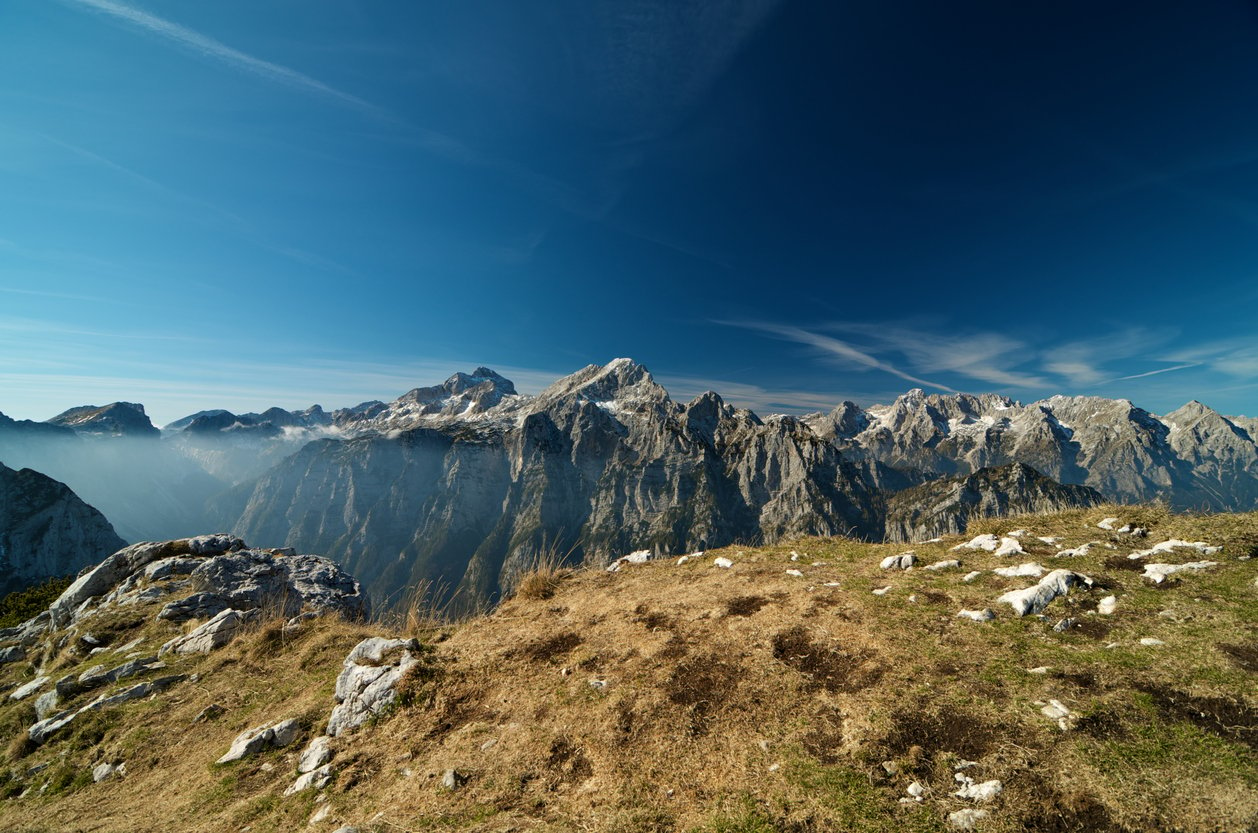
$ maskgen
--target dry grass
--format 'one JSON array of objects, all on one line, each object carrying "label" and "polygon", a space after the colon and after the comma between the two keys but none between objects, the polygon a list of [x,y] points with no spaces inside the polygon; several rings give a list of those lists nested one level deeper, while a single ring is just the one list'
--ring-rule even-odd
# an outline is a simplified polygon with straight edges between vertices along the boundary
[{"label": "dry grass", "polygon": [[[984,521],[968,535],[1026,527],[1028,555],[1000,560],[987,553],[964,553],[962,571],[886,573],[878,560],[911,547],[814,538],[774,547],[724,549],[734,568],[714,568],[710,557],[679,566],[667,561],[577,574],[549,583],[549,595],[518,592],[491,614],[444,627],[421,671],[408,679],[406,705],[337,744],[337,781],[325,792],[331,811],[321,830],[349,822],[369,831],[738,831],[945,831],[947,813],[969,804],[953,796],[953,769],[961,758],[977,762],[967,773],[1005,783],[982,831],[1242,831],[1258,824],[1258,752],[1253,658],[1258,650],[1258,559],[1244,559],[1258,542],[1258,515],[1175,516],[1155,508],[1108,507],[1044,517]],[[274,639],[266,626],[208,657],[182,661],[179,671],[202,673],[201,681],[107,713],[85,738],[57,740],[9,767],[22,775],[34,763],[68,760],[70,780],[59,795],[0,801],[0,827],[14,830],[290,830],[303,828],[316,806],[311,795],[281,797],[293,777],[293,751],[276,751],[226,768],[212,765],[242,728],[297,715],[315,731],[332,709],[332,683],[348,648],[373,629],[324,618],[287,639]],[[1047,619],[1014,617],[993,602],[1001,592],[1033,582],[985,573],[970,585],[960,581],[966,571],[1022,561],[1069,567],[1097,578],[1107,589],[1075,592],[1049,606]],[[1219,567],[1155,587],[1132,571],[1106,566],[1128,551],[1173,537],[1223,544]],[[128,761],[126,783],[72,786],[80,768],[105,758]],[[1137,544],[1094,527],[1107,514],[1151,527],[1150,538]],[[1087,557],[1060,560],[1036,535],[1062,535],[1066,545],[1100,542]],[[1039,709],[1051,697],[1078,715],[1076,727],[1064,732]],[[951,557],[952,540],[912,547],[925,563]],[[958,608],[997,608],[999,619],[984,625],[955,617]],[[229,709],[217,720],[193,725],[193,716],[212,701]],[[914,779],[927,789],[923,803],[899,803]],[[447,768],[468,776],[456,792],[439,787]],[[1113,617],[1095,613],[1096,600],[1112,593],[1119,601]],[[1050,626],[1068,615],[1084,626],[1057,633]],[[0,727],[20,720],[7,702],[0,709]],[[1165,561],[1199,560],[1182,550]]]}]

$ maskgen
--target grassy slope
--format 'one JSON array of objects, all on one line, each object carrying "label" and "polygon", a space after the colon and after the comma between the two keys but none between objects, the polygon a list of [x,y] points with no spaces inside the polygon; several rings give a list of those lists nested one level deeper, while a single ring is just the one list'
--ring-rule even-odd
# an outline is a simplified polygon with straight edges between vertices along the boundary
[{"label": "grassy slope", "polygon": [[[595,831],[944,830],[947,813],[973,804],[954,797],[953,767],[960,758],[979,762],[966,773],[1005,783],[979,830],[1242,830],[1258,828],[1258,559],[1240,560],[1258,547],[1258,515],[1171,516],[1156,508],[1104,507],[1049,516],[981,522],[970,534],[1026,528],[1028,555],[999,560],[987,553],[962,554],[962,571],[884,573],[877,561],[905,547],[813,538],[770,547],[726,549],[733,569],[714,568],[709,557],[680,566],[662,562],[567,577],[549,598],[512,598],[491,615],[424,635],[436,650],[407,684],[405,705],[337,745],[337,779],[326,793],[331,812],[314,830],[354,822],[366,830]],[[13,742],[2,765],[47,792],[0,802],[0,828],[11,830],[285,831],[303,828],[319,805],[311,794],[282,798],[303,743],[225,767],[212,764],[241,729],[294,716],[316,729],[330,713],[332,684],[347,649],[373,629],[324,619],[288,639],[271,625],[210,656],[171,663],[201,679],[108,712],[29,754]],[[1048,620],[1015,617],[994,597],[1035,580],[984,575],[965,585],[964,572],[1032,560],[1089,574],[1109,589],[1075,592],[1047,608]],[[1171,537],[1225,544],[1219,567],[1152,586],[1122,556]],[[1034,535],[1062,535],[1068,545],[1112,539],[1094,524],[1108,514],[1152,528],[1146,543],[1119,539],[1081,558],[1058,559]],[[33,719],[31,703],[0,704],[0,726],[15,736]],[[127,779],[92,785],[84,773],[99,760],[127,761]],[[1051,697],[1078,714],[1078,725],[1065,732],[1039,711]],[[1000,618],[984,625],[955,617],[960,608],[993,607]],[[926,563],[951,557],[952,540],[913,548]],[[439,776],[451,767],[470,777],[458,791],[442,790]],[[214,701],[229,710],[219,720],[193,724],[193,716]],[[154,646],[169,635],[148,613],[140,626]],[[900,803],[913,779],[926,787],[925,802]],[[1095,614],[1096,601],[1111,593],[1119,598],[1114,616]],[[32,672],[22,663],[0,669],[5,681]],[[1065,615],[1080,625],[1059,635],[1050,626]],[[1181,550],[1164,561],[1200,561],[1200,554]],[[50,766],[32,778],[23,773],[46,761]],[[63,653],[66,669],[81,661]]]}]

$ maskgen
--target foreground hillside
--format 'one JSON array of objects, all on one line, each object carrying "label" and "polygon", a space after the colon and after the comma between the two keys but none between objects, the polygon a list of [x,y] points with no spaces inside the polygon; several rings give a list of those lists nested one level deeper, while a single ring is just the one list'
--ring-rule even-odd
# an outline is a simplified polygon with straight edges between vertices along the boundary
[{"label": "foreground hillside", "polygon": [[[975,829],[982,831],[1244,831],[1258,825],[1258,515],[1173,516],[1160,509],[1107,506],[1052,515],[978,522],[962,536],[910,547],[811,537],[767,548],[740,548],[567,575],[542,569],[491,614],[448,625],[416,615],[403,624],[351,623],[334,614],[284,624],[314,593],[295,599],[287,589],[261,606],[231,643],[204,654],[168,651],[151,663],[158,646],[203,622],[154,618],[160,610],[196,611],[206,598],[203,585],[173,579],[161,569],[131,583],[116,605],[89,603],[67,628],[64,603],[49,632],[25,647],[26,658],[0,665],[0,725],[11,739],[4,754],[0,828],[17,831],[333,831],[350,824],[362,831],[838,831]],[[337,683],[350,649],[370,636],[419,637],[358,658],[354,674],[383,684],[394,668],[408,667],[377,715],[345,731]],[[140,697],[82,711],[72,723],[34,743],[35,701],[63,681],[122,667],[130,657],[144,660],[137,671],[81,694],[71,684],[56,708],[71,711],[150,684]],[[999,596],[1043,581],[1070,589],[1022,618]],[[244,730],[267,727],[271,738],[235,762],[218,763]],[[287,552],[255,551],[255,563],[296,576]],[[160,551],[169,561],[192,560],[185,541]],[[333,757],[316,770],[302,758],[325,745]],[[983,533],[994,550],[954,548]],[[337,604],[360,597],[339,577]],[[299,791],[298,765],[317,776]]]}]

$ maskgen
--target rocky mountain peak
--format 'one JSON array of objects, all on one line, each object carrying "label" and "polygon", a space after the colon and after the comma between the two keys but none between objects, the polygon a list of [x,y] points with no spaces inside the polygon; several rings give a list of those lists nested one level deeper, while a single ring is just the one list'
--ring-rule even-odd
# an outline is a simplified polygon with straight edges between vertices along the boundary
[{"label": "rocky mountain peak", "polygon": [[81,434],[110,436],[157,437],[161,434],[148,418],[143,405],[129,402],[115,402],[104,406],[89,405],[72,408],[50,419],[47,423],[71,428]]},{"label": "rocky mountain peak", "polygon": [[603,366],[591,365],[557,381],[539,395],[538,401],[543,404],[566,398],[577,398],[600,404],[639,404],[671,402],[666,390],[657,383],[647,368],[627,358],[617,358]]}]

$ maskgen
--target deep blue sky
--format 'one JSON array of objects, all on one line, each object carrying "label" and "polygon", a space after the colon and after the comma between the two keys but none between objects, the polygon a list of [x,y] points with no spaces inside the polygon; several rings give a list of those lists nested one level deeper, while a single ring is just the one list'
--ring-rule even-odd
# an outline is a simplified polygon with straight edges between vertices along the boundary
[{"label": "deep blue sky", "polygon": [[0,7],[0,411],[41,420],[75,404],[141,400],[159,424],[199,409],[353,405],[487,363],[529,390],[589,363],[634,356],[682,399],[709,387],[762,412],[818,410],[843,400],[886,401],[904,389],[996,391],[1027,401],[1056,393],[1120,396],[1162,413],[1194,397],[1226,413],[1258,414],[1258,7],[1249,2],[682,2],[355,2],[351,0],[15,0]]}]

